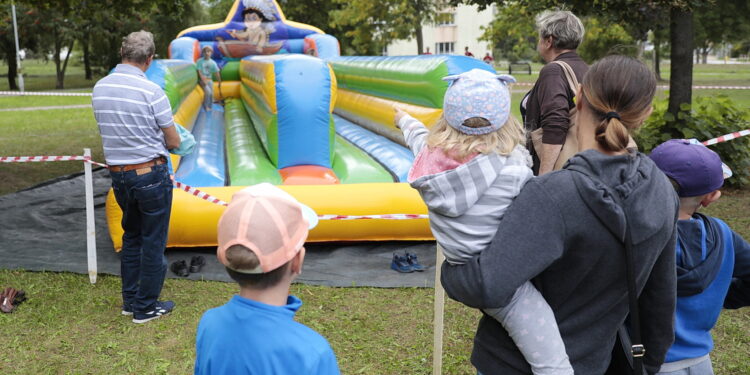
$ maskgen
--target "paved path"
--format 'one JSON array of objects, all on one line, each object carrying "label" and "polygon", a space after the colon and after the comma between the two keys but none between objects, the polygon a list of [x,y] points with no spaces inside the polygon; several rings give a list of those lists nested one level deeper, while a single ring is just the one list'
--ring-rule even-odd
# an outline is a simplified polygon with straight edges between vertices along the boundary
[{"label": "paved path", "polygon": [[78,105],[72,105],[50,106],[26,107],[9,108],[1,109],[0,108],[0,112],[19,111],[26,111],[49,110],[71,109],[86,108],[91,108],[91,104],[80,104]]}]

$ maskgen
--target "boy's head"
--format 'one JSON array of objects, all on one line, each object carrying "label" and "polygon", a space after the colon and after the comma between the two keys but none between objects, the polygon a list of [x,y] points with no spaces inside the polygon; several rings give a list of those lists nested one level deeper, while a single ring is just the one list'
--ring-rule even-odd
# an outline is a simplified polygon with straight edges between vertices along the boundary
[{"label": "boy's head", "polygon": [[723,185],[724,179],[731,176],[731,170],[723,164],[718,154],[696,141],[683,139],[672,139],[661,144],[652,150],[650,157],[663,172],[678,185],[678,194],[681,198],[702,196],[720,189]]},{"label": "boy's head", "polygon": [[289,262],[296,258],[305,256],[303,246],[309,232],[317,223],[317,215],[308,207],[300,203],[284,191],[270,184],[265,183],[246,188],[236,193],[218,223],[218,243],[217,256],[220,262],[225,265],[230,276],[243,287],[258,289],[264,289],[278,284],[288,272]]},{"label": "boy's head", "polygon": [[461,74],[443,78],[450,83],[444,98],[443,117],[432,129],[428,142],[431,147],[439,147],[450,151],[455,157],[462,158],[477,152],[507,154],[525,139],[523,127],[510,113],[510,105],[511,97],[507,84],[516,80],[510,75],[498,75],[482,69],[474,69]]},{"label": "boy's head", "polygon": [[213,53],[213,49],[211,46],[207,45],[202,48],[202,54],[207,60]]}]

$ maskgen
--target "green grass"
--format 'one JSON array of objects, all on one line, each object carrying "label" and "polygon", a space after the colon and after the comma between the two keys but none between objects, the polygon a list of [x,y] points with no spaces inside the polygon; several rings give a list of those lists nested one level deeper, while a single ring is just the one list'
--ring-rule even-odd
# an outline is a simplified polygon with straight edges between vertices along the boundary
[{"label": "green grass", "polygon": [[[178,306],[172,315],[138,327],[119,314],[121,305],[119,277],[100,275],[97,284],[90,285],[87,275],[1,270],[0,285],[25,289],[30,298],[12,314],[0,314],[0,337],[4,337],[0,371],[9,374],[98,374],[102,373],[155,374],[191,373],[193,366],[195,334],[198,321],[205,310],[225,303],[236,291],[236,285],[229,283],[167,279],[162,295],[175,301]],[[432,363],[432,332],[433,290],[422,288],[340,288],[294,285],[291,291],[305,302],[296,319],[324,335],[332,345],[344,374],[430,374]],[[716,374],[738,375],[750,373],[750,364],[747,360],[750,349],[750,308],[723,312],[714,331],[715,347],[712,356]],[[445,312],[443,374],[474,374],[469,361],[475,329],[480,313],[448,299]],[[727,191],[725,195],[705,212],[724,219],[745,238],[750,238],[750,191]]]},{"label": "green grass", "polygon": [[[54,62],[34,59],[23,60],[21,64],[23,73],[25,90],[30,91],[43,91],[54,90],[56,81],[55,68]],[[86,80],[83,66],[73,61],[73,56],[67,66],[64,81],[65,89],[77,90],[84,89],[90,89],[98,78],[97,76],[92,80]],[[8,90],[9,87],[7,75],[8,67],[4,60],[0,64],[0,91]]]}]

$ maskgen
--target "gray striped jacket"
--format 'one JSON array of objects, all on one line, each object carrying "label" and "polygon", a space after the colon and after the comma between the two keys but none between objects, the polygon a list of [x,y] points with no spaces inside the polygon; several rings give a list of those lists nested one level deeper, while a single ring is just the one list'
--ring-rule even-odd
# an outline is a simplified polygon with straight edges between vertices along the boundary
[{"label": "gray striped jacket", "polygon": [[[445,258],[452,264],[465,263],[469,258],[485,249],[493,238],[503,214],[524,185],[533,175],[530,166],[529,154],[523,146],[519,145],[507,156],[496,154],[480,154],[468,162],[454,169],[431,175],[422,176],[410,182],[411,187],[417,189],[428,207],[431,229],[436,239],[444,249]],[[425,147],[428,131],[422,123],[410,116],[406,116],[398,123],[412,152],[416,155]]]}]

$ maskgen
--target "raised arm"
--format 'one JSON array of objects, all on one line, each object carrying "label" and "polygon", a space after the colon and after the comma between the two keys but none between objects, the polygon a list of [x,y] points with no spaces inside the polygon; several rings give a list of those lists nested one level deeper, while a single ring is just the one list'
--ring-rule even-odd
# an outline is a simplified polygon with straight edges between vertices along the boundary
[{"label": "raised arm", "polygon": [[516,290],[520,285],[538,275],[564,253],[565,229],[563,218],[557,206],[549,197],[549,193],[535,180],[530,180],[505,213],[497,232],[489,247],[463,265],[449,265],[443,262],[441,282],[449,297],[474,308],[492,308],[506,306]]},{"label": "raised arm", "polygon": [[412,151],[415,156],[417,155],[426,144],[426,138],[429,131],[421,122],[399,108],[394,106],[395,114],[394,119],[395,126],[401,130],[403,134],[407,145]]}]

